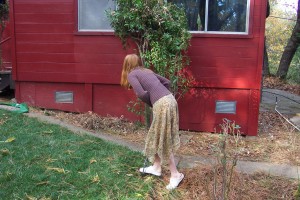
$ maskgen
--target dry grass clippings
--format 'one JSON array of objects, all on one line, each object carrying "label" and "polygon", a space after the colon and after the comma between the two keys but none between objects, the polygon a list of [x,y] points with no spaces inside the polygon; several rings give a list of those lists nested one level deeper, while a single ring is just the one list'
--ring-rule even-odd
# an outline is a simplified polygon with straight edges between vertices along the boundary
[{"label": "dry grass clippings", "polygon": [[[297,181],[294,181],[283,178],[277,177],[273,177],[260,173],[252,175],[248,175],[239,173],[235,171],[232,176],[232,181],[230,186],[230,190],[228,194],[228,199],[259,200],[272,199],[293,199],[294,193],[297,188]],[[198,199],[205,200],[216,199],[220,199],[222,187],[221,167],[217,168],[217,173],[214,173],[213,167],[209,166],[199,166],[192,169],[186,169],[184,172],[186,176],[179,189],[186,199]],[[216,184],[215,194],[214,193],[214,187]]]}]

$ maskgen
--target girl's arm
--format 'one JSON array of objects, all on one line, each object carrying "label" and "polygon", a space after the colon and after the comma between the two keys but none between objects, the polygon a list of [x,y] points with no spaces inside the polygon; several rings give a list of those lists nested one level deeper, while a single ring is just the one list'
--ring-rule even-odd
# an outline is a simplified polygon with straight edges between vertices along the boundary
[{"label": "girl's arm", "polygon": [[165,87],[169,90],[170,90],[170,80],[169,80],[164,77],[154,73],[156,76]]},{"label": "girl's arm", "polygon": [[144,89],[135,75],[129,74],[128,77],[128,81],[132,87],[138,98],[139,98],[144,102],[148,104],[148,105],[152,107],[152,104],[151,104],[149,92],[144,90]]}]

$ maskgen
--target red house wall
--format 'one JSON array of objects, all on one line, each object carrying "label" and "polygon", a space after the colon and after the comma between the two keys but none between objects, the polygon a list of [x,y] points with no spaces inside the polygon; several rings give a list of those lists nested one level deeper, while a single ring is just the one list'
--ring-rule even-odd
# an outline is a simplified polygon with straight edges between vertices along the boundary
[{"label": "red house wall", "polygon": [[[14,52],[13,56],[14,64],[14,72],[16,84],[16,99],[20,102],[26,102],[33,106],[77,112],[86,112],[90,110],[102,115],[121,116],[134,120],[140,119],[133,114],[128,112],[126,106],[131,99],[135,99],[133,92],[122,89],[119,85],[120,76],[123,59],[128,52],[122,48],[120,40],[111,33],[97,34],[80,34],[76,31],[77,27],[76,19],[77,9],[74,0],[10,0],[12,25],[11,24]],[[242,127],[242,133],[249,135],[257,135],[257,129],[260,95],[260,87],[264,36],[265,8],[266,0],[251,0],[250,31],[247,36],[195,34],[192,39],[189,54],[191,61],[191,70],[199,83],[196,88],[198,96],[189,95],[179,101],[180,117],[180,128],[201,131],[212,131],[221,123],[223,118],[234,120]],[[215,104],[217,100],[237,101],[237,114],[221,114],[215,113]],[[55,95],[56,91],[72,91],[74,95],[74,103],[55,103]]]}]

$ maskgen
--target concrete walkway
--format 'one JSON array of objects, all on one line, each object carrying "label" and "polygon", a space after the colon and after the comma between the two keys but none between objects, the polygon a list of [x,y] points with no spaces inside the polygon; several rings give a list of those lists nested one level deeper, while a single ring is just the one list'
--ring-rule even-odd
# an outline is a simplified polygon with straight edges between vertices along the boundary
[{"label": "concrete walkway", "polygon": [[285,91],[274,89],[263,89],[262,92],[262,99],[260,107],[260,111],[271,111],[276,112],[283,115],[283,117],[286,117],[289,122],[294,125],[296,129],[300,130],[300,96],[289,93]]},{"label": "concrete walkway", "polygon": [[[281,110],[279,111],[292,117],[288,118],[291,120],[295,120],[295,125],[300,127],[300,125],[297,120],[300,122],[300,108],[299,104],[300,100],[300,97],[295,95],[290,94],[283,91],[267,89],[264,89],[262,95],[262,101],[260,109],[262,111],[272,111],[277,112],[275,109],[277,98],[277,110]],[[239,171],[244,173],[251,174],[258,172],[263,172],[272,175],[277,176],[281,176],[294,179],[300,179],[300,166],[293,166],[282,164],[278,164],[262,162],[238,161],[236,168]],[[143,150],[143,146],[135,144],[131,142],[122,140],[109,134],[102,132],[97,132],[89,131],[63,122],[59,120],[52,117],[36,113],[27,113],[26,115],[30,117],[36,118],[47,123],[56,124],[66,128],[69,130],[78,134],[85,134],[94,136],[110,142],[125,146],[132,150],[141,152]],[[202,165],[213,164],[215,161],[211,158],[207,158],[200,156],[179,156],[175,158],[178,163],[179,168],[190,168],[194,167],[198,165]],[[7,106],[0,105],[0,109],[14,110],[14,108]]]}]

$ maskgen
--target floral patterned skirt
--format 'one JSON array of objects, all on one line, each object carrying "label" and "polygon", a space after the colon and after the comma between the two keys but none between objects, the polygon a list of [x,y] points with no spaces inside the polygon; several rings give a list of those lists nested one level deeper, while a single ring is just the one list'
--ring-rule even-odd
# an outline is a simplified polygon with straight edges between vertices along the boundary
[{"label": "floral patterned skirt", "polygon": [[172,94],[165,96],[160,99],[154,103],[153,108],[153,120],[145,140],[145,144],[144,155],[148,158],[150,162],[154,163],[155,154],[158,154],[161,160],[161,165],[167,165],[169,160],[170,154],[175,153],[178,149],[180,145],[179,130],[179,125],[178,106],[174,97]]}]

